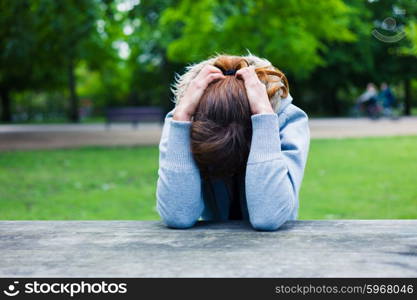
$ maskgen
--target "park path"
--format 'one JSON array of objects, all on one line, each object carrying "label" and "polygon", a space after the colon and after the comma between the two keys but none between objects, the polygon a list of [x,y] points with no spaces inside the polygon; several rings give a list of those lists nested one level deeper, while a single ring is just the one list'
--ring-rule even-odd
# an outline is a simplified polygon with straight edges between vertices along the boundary
[{"label": "park path", "polygon": [[[150,124],[140,124],[136,130],[129,124],[118,124],[112,125],[108,131],[104,124],[73,124],[37,125],[0,125],[0,151],[15,150],[70,148],[85,146],[114,146],[147,145],[158,145],[161,134],[161,124]],[[417,117],[404,117],[398,120],[381,119],[375,121],[363,118],[356,119],[352,118],[334,118],[310,119],[309,123],[312,138],[342,138],[359,137],[390,136],[417,135]]]}]

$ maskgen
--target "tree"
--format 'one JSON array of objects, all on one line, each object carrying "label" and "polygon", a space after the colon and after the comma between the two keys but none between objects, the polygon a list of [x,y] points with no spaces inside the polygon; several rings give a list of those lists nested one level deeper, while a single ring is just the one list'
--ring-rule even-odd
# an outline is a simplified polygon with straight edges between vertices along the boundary
[{"label": "tree", "polygon": [[61,82],[62,78],[54,66],[48,55],[44,50],[53,45],[39,43],[38,41],[44,32],[37,27],[38,21],[34,12],[37,6],[31,1],[11,1],[0,0],[0,7],[1,14],[0,21],[0,74],[1,106],[2,112],[1,117],[1,121],[10,122],[12,118],[11,111],[11,93],[14,91],[21,91],[31,89],[51,88],[58,86]]},{"label": "tree", "polygon": [[[211,0],[162,0],[146,1],[76,0],[69,2],[49,0],[28,0],[12,1],[0,0],[0,92],[3,121],[11,121],[12,95],[25,91],[68,91],[69,119],[78,121],[78,92],[93,98],[100,105],[160,105],[169,110],[172,106],[169,89],[176,73],[182,73],[185,65],[202,60],[217,53],[246,54],[247,50],[256,55],[266,57],[289,77],[292,95],[297,99],[297,104],[311,112],[341,115],[351,106],[356,93],[371,81],[378,83],[385,81],[405,87],[405,112],[410,113],[412,101],[410,83],[416,75],[417,45],[416,0],[367,1],[357,0],[278,1],[268,0],[233,0],[229,1]],[[382,21],[388,16],[394,16],[400,31],[404,30],[407,37],[395,43],[382,42],[372,35],[374,28],[387,35],[391,34]],[[121,44],[131,54],[120,59],[116,46]],[[405,17],[394,15],[402,9],[406,11]]]},{"label": "tree", "polygon": [[11,1],[0,0],[0,6],[2,13],[0,20],[0,82],[2,101],[2,121],[11,121],[11,104],[10,93],[14,91],[35,90],[46,90],[67,87],[69,95],[69,119],[75,122],[79,121],[79,103],[76,89],[77,85],[75,71],[77,64],[83,60],[87,61],[92,65],[98,65],[113,56],[97,31],[97,21],[103,16],[106,5],[102,5],[101,1],[79,0],[68,2],[49,0],[33,0]]},{"label": "tree", "polygon": [[[378,65],[378,72],[379,76],[375,76],[382,81],[390,81],[396,83],[402,83],[404,90],[404,115],[411,115],[412,98],[411,91],[411,80],[417,76],[417,58],[402,51],[405,47],[410,46],[410,39],[404,38],[401,34],[407,32],[406,28],[414,23],[417,17],[417,3],[413,0],[399,0],[395,1],[388,1],[368,4],[373,12],[379,26],[379,30],[389,36],[397,36],[402,37],[397,42],[391,43],[381,42],[375,38],[376,48],[374,52],[374,56],[379,62],[383,62]],[[395,31],[389,30],[390,23],[387,24],[386,16],[390,16],[397,21],[393,24]],[[380,21],[382,19],[386,20]]]},{"label": "tree", "polygon": [[39,43],[44,43],[51,45],[48,55],[53,56],[58,69],[66,75],[66,83],[69,94],[69,119],[74,122],[79,122],[79,101],[76,89],[77,85],[75,71],[77,65],[81,60],[85,60],[94,64],[101,60],[104,61],[108,56],[107,49],[102,44],[102,40],[97,30],[97,22],[103,14],[100,1],[78,0],[67,2],[48,0],[38,0],[39,5],[36,14],[40,23],[38,28],[44,32],[43,38],[38,40]]},{"label": "tree", "polygon": [[290,0],[283,2],[270,0],[252,1],[248,0],[220,1],[205,0],[199,1],[183,0],[165,10],[160,21],[160,27],[166,29],[163,39],[167,48],[167,55],[170,60],[184,63],[203,59],[217,52],[223,52],[235,54],[246,53],[247,49],[254,54],[265,57],[280,68],[297,78],[305,78],[318,66],[324,62],[320,53],[328,50],[323,42],[335,40],[354,41],[354,35],[348,28],[350,9],[343,1],[335,0],[304,1]]},{"label": "tree", "polygon": [[[350,8],[341,1],[317,1],[313,3],[296,1],[287,1],[282,5],[275,1],[251,1],[247,0],[229,1],[182,1],[161,0],[149,2],[142,1],[128,13],[127,23],[135,29],[127,40],[131,49],[129,65],[132,69],[132,99],[138,98],[138,103],[147,104],[162,103],[166,108],[169,104],[168,98],[169,86],[175,74],[183,70],[184,65],[203,59],[218,52],[224,52],[234,54],[246,54],[248,49],[256,55],[267,57],[290,76],[305,78],[319,65],[324,64],[320,53],[326,51],[323,40],[335,40],[354,41],[354,36],[347,28],[350,19],[344,15],[351,13]],[[335,17],[339,22],[334,22]]]},{"label": "tree", "polygon": [[130,84],[131,90],[129,101],[131,104],[152,105],[162,105],[167,111],[172,107],[173,103],[170,99],[170,91],[169,87],[173,80],[175,74],[184,66],[184,62],[177,62],[169,58],[166,54],[167,51],[165,38],[166,32],[172,29],[161,24],[161,18],[166,10],[173,5],[176,1],[168,0],[159,0],[155,1],[142,1],[127,13],[126,24],[133,28],[133,32],[127,39],[131,50],[131,54],[128,62],[132,75]]},{"label": "tree", "polygon": [[[321,113],[329,113],[333,115],[343,115],[352,106],[358,93],[370,82],[380,83],[385,81],[391,84],[404,84],[417,75],[415,67],[417,60],[411,56],[402,54],[399,50],[408,43],[404,38],[394,42],[383,41],[374,36],[373,31],[378,30],[379,34],[388,37],[398,34],[392,30],[387,30],[383,23],[384,19],[391,20],[395,18],[397,26],[396,31],[402,32],[402,26],[411,20],[413,15],[413,1],[375,1],[371,2],[358,0],[350,0],[345,2],[357,13],[350,15],[349,29],[356,34],[356,42],[348,43],[341,41],[334,41],[326,42],[326,47],[332,50],[323,54],[324,65],[317,68],[312,74],[311,78],[302,83],[305,90],[314,91],[315,99],[309,103],[309,109],[313,109],[314,105],[320,109]],[[409,113],[410,101],[409,93],[406,93],[405,102],[405,113]],[[406,16],[395,14],[404,11],[408,12]],[[352,91],[356,89],[356,96]]]}]

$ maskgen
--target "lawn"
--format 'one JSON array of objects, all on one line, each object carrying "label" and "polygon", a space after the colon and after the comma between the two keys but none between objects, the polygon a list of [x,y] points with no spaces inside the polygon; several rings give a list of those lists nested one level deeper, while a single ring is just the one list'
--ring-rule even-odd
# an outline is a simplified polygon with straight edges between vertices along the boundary
[{"label": "lawn", "polygon": [[[0,219],[132,219],[149,220],[158,218],[155,208],[155,195],[158,161],[158,147],[114,148],[89,147],[80,149],[62,150],[5,152],[0,153]],[[312,140],[307,168],[300,196],[300,219],[372,219],[417,218],[417,137]]]}]

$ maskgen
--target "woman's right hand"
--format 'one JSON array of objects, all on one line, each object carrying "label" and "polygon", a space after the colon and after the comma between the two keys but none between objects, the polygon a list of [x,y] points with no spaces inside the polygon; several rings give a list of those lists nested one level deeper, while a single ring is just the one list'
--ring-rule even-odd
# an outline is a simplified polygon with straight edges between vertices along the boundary
[{"label": "woman's right hand", "polygon": [[200,100],[200,99],[208,85],[213,81],[217,79],[225,78],[225,76],[220,69],[212,65],[205,65],[195,78],[191,81],[184,94],[182,98],[175,109],[173,116],[173,119],[179,121],[190,121],[192,116],[194,113]]}]

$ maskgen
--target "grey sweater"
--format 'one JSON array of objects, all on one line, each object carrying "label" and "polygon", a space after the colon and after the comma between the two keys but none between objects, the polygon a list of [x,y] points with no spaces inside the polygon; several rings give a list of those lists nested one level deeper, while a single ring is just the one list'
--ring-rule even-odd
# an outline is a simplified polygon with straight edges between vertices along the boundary
[{"label": "grey sweater", "polygon": [[[310,137],[307,114],[292,103],[291,95],[281,101],[279,109],[276,113],[251,115],[253,133],[244,182],[240,185],[242,217],[258,230],[275,230],[288,220],[295,220],[298,216],[299,202],[298,198],[308,154]],[[197,166],[192,155],[190,145],[190,131],[191,121],[178,121],[172,119],[174,109],[166,115],[159,147],[159,165],[156,195],[157,199],[157,210],[163,221],[168,227],[179,228],[188,228],[194,225],[197,220],[228,220],[231,199],[226,191],[225,182],[220,179],[213,182],[214,194],[214,199],[206,192]],[[215,201],[218,210],[215,215],[210,201]]]}]

